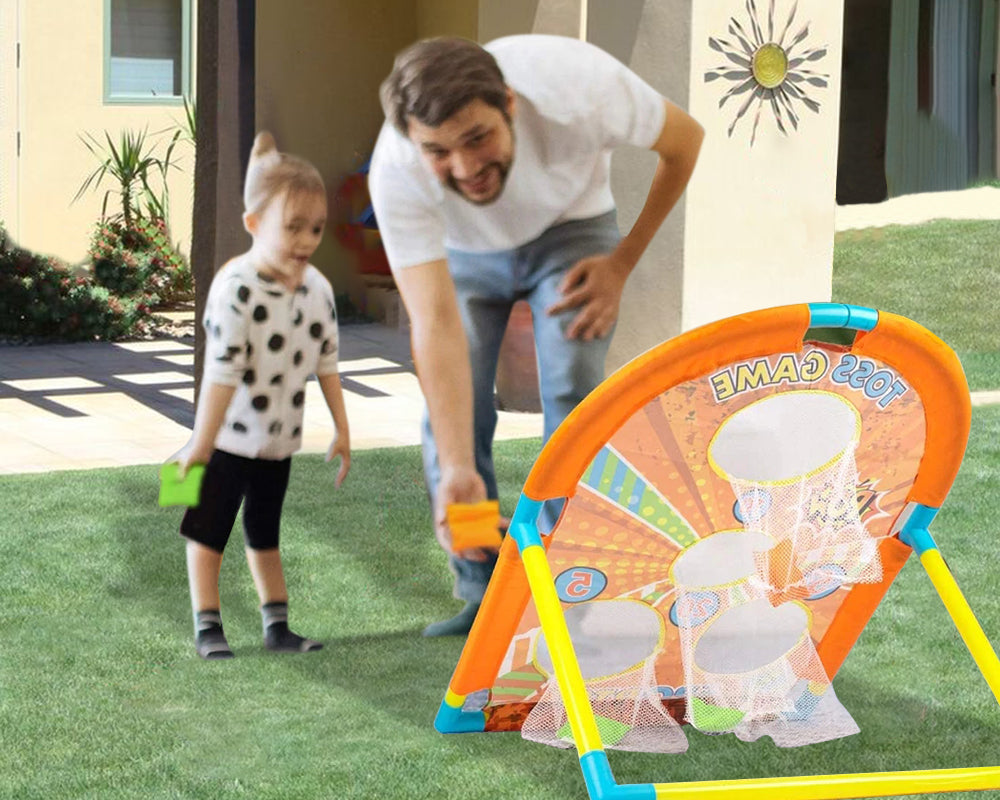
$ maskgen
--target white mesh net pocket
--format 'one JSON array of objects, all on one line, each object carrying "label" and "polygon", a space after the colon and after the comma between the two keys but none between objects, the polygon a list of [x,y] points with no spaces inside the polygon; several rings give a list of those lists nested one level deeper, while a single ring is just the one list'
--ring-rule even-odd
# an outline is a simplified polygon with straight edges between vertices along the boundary
[{"label": "white mesh net pocket", "polygon": [[678,594],[673,614],[678,625],[686,685],[686,718],[696,729],[713,734],[731,732],[747,742],[769,734],[779,746],[796,746],[844,736],[858,731],[853,721],[836,699],[809,633],[810,618],[807,609],[798,602],[789,602],[770,583],[770,564],[782,544],[759,532],[727,531],[708,536],[679,555],[670,572]]},{"label": "white mesh net pocket", "polygon": [[789,747],[815,743],[856,733],[858,729],[852,718],[837,700],[809,633],[809,614],[800,603],[786,602],[774,607],[767,599],[758,599],[723,612],[698,631],[697,639],[685,656],[688,685],[688,719],[697,729],[710,733],[732,732],[748,742],[768,734],[778,746]]},{"label": "white mesh net pocket", "polygon": [[[647,752],[678,753],[687,750],[687,741],[678,724],[663,707],[656,683],[654,666],[655,656],[662,642],[662,616],[646,603],[632,600],[608,600],[583,603],[566,609],[565,617],[601,739],[606,748]],[[572,747],[574,742],[546,641],[542,635],[536,649],[536,665],[550,677],[542,696],[528,715],[521,729],[523,738],[558,747]]]},{"label": "white mesh net pocket", "polygon": [[785,546],[776,547],[771,555],[769,582],[791,598],[802,599],[842,584],[879,582],[882,576],[877,540],[867,532],[859,516],[857,497],[858,474],[854,455],[860,431],[860,417],[852,404],[837,394],[815,391],[794,391],[768,397],[735,413],[720,426],[708,450],[714,467],[733,485],[741,520],[748,530],[761,531]]}]

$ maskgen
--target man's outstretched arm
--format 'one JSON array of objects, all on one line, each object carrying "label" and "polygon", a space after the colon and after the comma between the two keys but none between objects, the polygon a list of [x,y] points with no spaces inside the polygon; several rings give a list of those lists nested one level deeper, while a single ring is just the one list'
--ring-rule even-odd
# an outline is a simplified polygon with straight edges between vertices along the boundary
[{"label": "man's outstretched arm", "polygon": [[447,505],[454,502],[473,503],[486,499],[485,486],[475,467],[473,436],[473,408],[472,381],[467,340],[462,324],[453,282],[444,259],[396,270],[394,277],[410,318],[412,347],[417,373],[426,402],[440,466],[441,478],[436,497],[432,499],[438,540],[446,550],[451,551],[450,537],[443,519]]}]

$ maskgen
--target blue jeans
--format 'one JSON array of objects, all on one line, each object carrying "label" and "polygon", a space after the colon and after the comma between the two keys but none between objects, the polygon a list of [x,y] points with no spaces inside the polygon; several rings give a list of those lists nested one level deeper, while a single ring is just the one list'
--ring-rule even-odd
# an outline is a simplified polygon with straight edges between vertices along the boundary
[{"label": "blue jeans", "polygon": [[[543,440],[547,439],[576,405],[604,379],[604,364],[612,335],[588,342],[567,339],[564,332],[580,309],[574,309],[549,317],[545,310],[561,297],[557,287],[564,273],[583,257],[611,252],[621,239],[615,210],[593,218],[566,222],[550,228],[534,240],[513,250],[487,253],[448,252],[449,270],[453,279],[469,348],[473,386],[474,437],[476,468],[485,483],[488,497],[496,500],[498,492],[491,449],[497,422],[494,387],[499,351],[513,303],[524,298],[531,306],[543,415]],[[495,558],[481,563],[451,556],[448,563],[456,578],[454,596],[468,602],[480,602],[493,570]],[[423,457],[425,480],[433,504],[440,476],[437,452],[426,412],[423,427]],[[543,511],[542,529],[553,526],[562,502]]]}]

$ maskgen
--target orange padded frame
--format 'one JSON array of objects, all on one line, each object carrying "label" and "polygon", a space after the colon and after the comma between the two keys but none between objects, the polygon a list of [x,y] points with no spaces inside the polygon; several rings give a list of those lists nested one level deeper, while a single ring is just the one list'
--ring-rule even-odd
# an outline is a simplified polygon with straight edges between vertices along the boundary
[{"label": "orange padded frame", "polygon": [[[813,314],[806,303],[746,313],[692,330],[658,346],[624,366],[589,395],[556,430],[528,476],[522,492],[535,501],[572,497],[579,479],[600,449],[637,410],[670,388],[739,361],[802,350]],[[904,317],[879,311],[878,323],[871,331],[859,333],[849,351],[885,362],[903,375],[920,397],[926,414],[925,453],[908,499],[935,508],[941,505],[961,464],[971,422],[971,406],[965,375],[955,353],[937,337]],[[492,685],[531,595],[516,544],[509,538],[504,543],[482,606],[491,613],[478,615],[451,681],[451,689],[462,696]],[[851,590],[818,647],[819,656],[832,679],[912,550],[895,537],[882,542],[884,581],[873,585],[859,584]]]}]

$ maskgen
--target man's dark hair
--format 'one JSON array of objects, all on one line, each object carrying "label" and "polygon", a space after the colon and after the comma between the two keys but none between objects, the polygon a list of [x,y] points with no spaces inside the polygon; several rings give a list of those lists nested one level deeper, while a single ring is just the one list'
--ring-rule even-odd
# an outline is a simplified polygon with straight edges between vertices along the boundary
[{"label": "man's dark hair", "polygon": [[458,37],[437,37],[416,42],[398,54],[391,73],[381,85],[380,98],[387,119],[406,137],[408,130],[408,120],[410,116],[428,127],[437,127],[469,103],[479,99],[507,115],[507,90],[502,73],[494,57],[477,43]]}]

